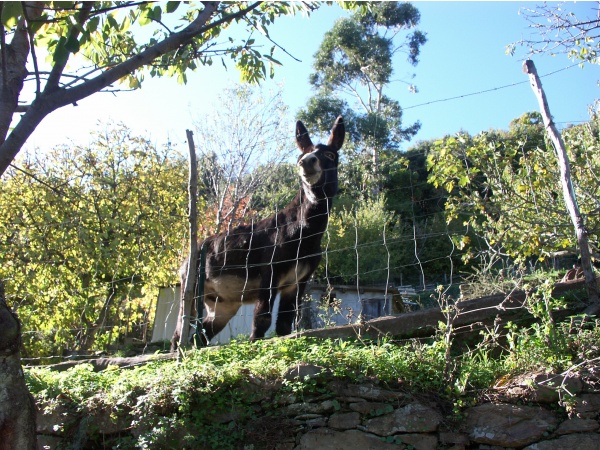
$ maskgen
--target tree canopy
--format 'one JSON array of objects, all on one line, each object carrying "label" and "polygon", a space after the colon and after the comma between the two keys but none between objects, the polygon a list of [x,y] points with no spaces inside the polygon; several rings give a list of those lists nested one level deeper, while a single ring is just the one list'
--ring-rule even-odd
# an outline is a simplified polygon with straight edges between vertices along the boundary
[{"label": "tree canopy", "polygon": [[[188,71],[220,61],[224,64],[232,61],[240,70],[244,80],[258,82],[273,73],[273,67],[279,63],[275,57],[275,43],[266,51],[255,45],[257,33],[268,36],[268,28],[278,16],[302,11],[308,13],[319,5],[311,2],[156,2],[4,2],[0,3],[2,26],[0,39],[0,176],[4,173],[31,134],[42,120],[54,110],[79,101],[101,90],[138,89],[147,75],[177,77],[180,82],[185,82]],[[232,25],[246,31],[242,38],[235,38],[225,30]],[[17,123],[13,125],[17,113],[23,113]]]},{"label": "tree canopy", "polygon": [[[467,257],[471,257],[481,251],[524,261],[528,258],[542,259],[562,255],[577,255],[577,242],[561,193],[556,155],[550,144],[544,141],[544,128],[538,113],[529,113],[512,122],[509,132],[487,132],[473,137],[463,134],[437,141],[433,152],[428,156],[429,181],[437,187],[442,187],[448,192],[445,207],[448,220],[459,222],[472,231],[456,237],[458,248],[468,248]],[[570,127],[562,132],[572,164],[571,171],[572,181],[578,188],[580,209],[589,221],[590,246],[598,258],[598,181],[597,174],[600,169],[597,117],[589,123]],[[471,242],[473,236],[477,236],[478,242]]]},{"label": "tree canopy", "polygon": [[567,6],[563,4],[545,3],[539,4],[534,7],[522,7],[522,14],[534,33],[531,37],[512,43],[507,47],[507,51],[512,54],[518,46],[525,47],[529,55],[542,54],[566,54],[570,59],[584,63],[599,64],[598,56],[600,49],[600,16],[598,16],[598,2],[582,3],[590,6],[587,14],[578,16]]},{"label": "tree canopy", "polygon": [[[418,122],[407,127],[402,125],[402,109],[399,102],[384,93],[389,89],[393,72],[393,62],[396,55],[404,53],[409,64],[417,65],[421,47],[426,41],[426,34],[416,29],[420,19],[419,11],[410,3],[390,2],[382,2],[372,5],[370,9],[358,9],[351,17],[339,19],[325,36],[314,58],[314,71],[309,80],[317,93],[308,101],[306,108],[300,112],[300,116],[312,131],[325,132],[324,128],[335,112],[345,115],[349,136],[362,151],[367,150],[372,154],[371,170],[373,180],[370,184],[374,192],[379,192],[380,179],[379,156],[381,151],[397,149],[400,143],[413,137],[421,127]],[[353,99],[356,107],[348,105]]]},{"label": "tree canopy", "polygon": [[[282,91],[278,89],[271,91],[246,85],[226,89],[219,97],[218,106],[195,121],[195,133],[202,144],[196,151],[200,154],[199,175],[202,186],[202,194],[208,205],[214,205],[215,226],[209,226],[205,219],[199,234],[204,236],[235,227],[241,219],[247,219],[251,209],[255,209],[252,201],[255,193],[265,185],[273,182],[274,175],[294,149],[289,138],[293,131],[293,122],[287,117],[287,107],[282,100]],[[268,208],[275,205],[262,205]]]},{"label": "tree canopy", "polygon": [[42,157],[26,155],[18,160],[20,169],[10,168],[0,182],[0,236],[2,248],[0,255],[0,280],[6,280],[7,296],[17,307],[23,324],[25,346],[28,352],[37,356],[59,354],[64,350],[82,350],[104,348],[126,334],[141,336],[148,320],[157,287],[173,283],[182,256],[186,209],[186,162],[170,148],[157,148],[144,138],[132,134],[123,124],[111,124],[96,133],[90,146],[61,145]]}]

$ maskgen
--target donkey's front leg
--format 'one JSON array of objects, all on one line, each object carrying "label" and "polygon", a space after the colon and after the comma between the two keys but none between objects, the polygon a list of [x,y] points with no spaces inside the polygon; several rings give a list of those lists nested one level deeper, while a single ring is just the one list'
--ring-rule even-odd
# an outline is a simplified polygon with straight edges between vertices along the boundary
[{"label": "donkey's front leg", "polygon": [[276,332],[278,336],[282,336],[291,334],[294,321],[296,320],[297,314],[300,309],[307,283],[306,281],[302,281],[288,289],[281,292],[280,297],[280,301],[278,315],[276,325]]},{"label": "donkey's front leg", "polygon": [[275,298],[277,293],[277,289],[273,287],[262,287],[259,293],[259,297],[255,305],[253,324],[253,329],[250,338],[251,341],[262,338],[264,337],[272,322],[272,310]]}]

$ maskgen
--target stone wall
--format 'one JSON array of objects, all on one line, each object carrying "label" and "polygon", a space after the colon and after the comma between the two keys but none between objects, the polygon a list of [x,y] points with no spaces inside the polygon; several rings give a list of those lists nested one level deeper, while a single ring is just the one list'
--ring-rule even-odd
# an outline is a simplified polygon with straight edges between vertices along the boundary
[{"label": "stone wall", "polygon": [[[289,369],[286,379],[313,377],[323,383],[322,394],[310,396],[275,395],[280,384],[254,379],[248,383],[259,394],[253,407],[256,415],[246,426],[246,441],[239,448],[290,450],[399,449],[431,450],[436,449],[502,449],[557,450],[561,449],[600,450],[600,369],[575,376],[533,374],[504,382],[503,386],[486,393],[486,401],[456,412],[452,404],[436,399],[435,395],[413,395],[399,389],[389,389],[372,383],[354,384],[327,377],[325,368],[301,365]],[[49,412],[41,411],[38,416],[39,448],[105,448],[99,444],[92,444],[88,435],[95,433],[95,442],[109,442],[96,437],[123,435],[138,437],[142,425],[129,416],[112,417],[107,411],[70,412],[68,408],[59,408]],[[214,421],[225,424],[241,420],[234,409],[224,414],[215,415]],[[185,435],[184,430],[173,429],[173,436]],[[178,448],[190,448],[182,441]],[[197,434],[203,430],[187,430]]]}]

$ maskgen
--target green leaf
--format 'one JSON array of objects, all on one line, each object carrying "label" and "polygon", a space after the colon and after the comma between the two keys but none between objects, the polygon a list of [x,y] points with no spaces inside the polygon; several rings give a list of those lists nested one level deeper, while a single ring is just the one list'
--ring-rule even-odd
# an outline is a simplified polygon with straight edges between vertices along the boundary
[{"label": "green leaf", "polygon": [[100,18],[99,16],[95,16],[88,20],[86,24],[86,28],[87,32],[92,33],[96,32],[98,28],[98,26],[100,22]]},{"label": "green leaf", "polygon": [[80,43],[76,37],[72,34],[71,34],[65,44],[65,49],[69,52],[74,54],[78,52],[80,48]]},{"label": "green leaf", "polygon": [[159,6],[155,6],[152,11],[151,15],[150,16],[153,20],[157,21],[161,21],[162,15],[162,8]]},{"label": "green leaf", "polygon": [[279,61],[275,59],[269,55],[268,54],[264,54],[263,57],[272,63],[278,65],[278,66],[282,66],[282,63]]},{"label": "green leaf", "polygon": [[138,18],[138,22],[140,26],[144,26],[149,24],[153,21],[152,20],[150,16],[151,12],[152,11],[148,9],[144,9],[140,14]]},{"label": "green leaf", "polygon": [[69,52],[66,47],[67,37],[61,36],[56,45],[52,58],[55,63],[61,63],[67,59],[68,59]]},{"label": "green leaf", "polygon": [[119,27],[119,26],[115,18],[112,14],[108,14],[106,17],[107,24],[108,24],[110,28],[114,29],[118,29]]},{"label": "green leaf", "polygon": [[17,24],[19,19],[23,14],[21,2],[14,1],[16,2],[3,2],[2,16],[1,19],[3,24],[7,30],[14,28]]},{"label": "green leaf", "polygon": [[166,7],[166,11],[167,13],[171,13],[175,11],[179,7],[180,3],[179,1],[168,1]]}]

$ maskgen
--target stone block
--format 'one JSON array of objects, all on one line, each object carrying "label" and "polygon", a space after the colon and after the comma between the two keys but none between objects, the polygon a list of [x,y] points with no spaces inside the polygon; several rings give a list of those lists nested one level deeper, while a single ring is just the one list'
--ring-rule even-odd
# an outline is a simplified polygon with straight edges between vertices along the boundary
[{"label": "stone block", "polygon": [[437,431],[437,429],[442,420],[441,415],[434,409],[417,402],[414,402],[396,410],[390,414],[368,420],[365,426],[365,430],[380,436],[390,436],[399,433],[425,433]]},{"label": "stone block", "polygon": [[467,417],[460,430],[466,432],[472,441],[481,444],[504,447],[521,447],[537,441],[546,433],[553,430],[558,423],[556,417],[549,411],[539,407],[520,406],[508,404],[483,404],[466,410]]},{"label": "stone block", "polygon": [[574,434],[561,436],[557,439],[548,440],[535,443],[524,448],[523,450],[584,450],[600,450],[600,434],[594,433],[589,433],[587,434]]},{"label": "stone block", "polygon": [[301,437],[299,445],[294,450],[394,450],[399,450],[398,445],[385,442],[378,437],[370,434],[355,430],[339,431],[332,430],[328,428],[321,428],[307,432]]},{"label": "stone block", "polygon": [[360,423],[361,418],[359,412],[350,412],[348,413],[337,413],[330,416],[329,421],[329,427],[336,430],[344,430],[355,429]]},{"label": "stone block", "polygon": [[600,425],[597,420],[592,419],[588,419],[572,418],[561,423],[556,431],[556,434],[561,435],[577,433],[581,433],[594,432],[600,429]]}]

